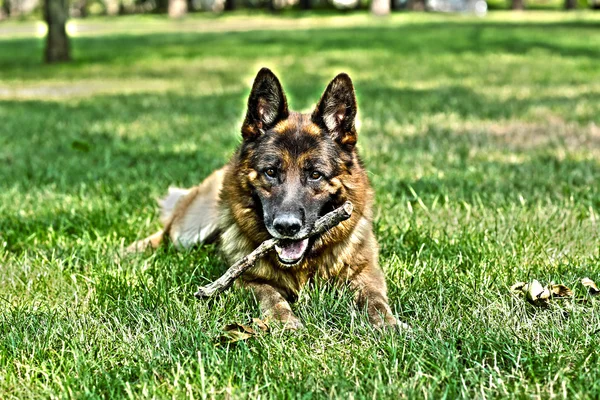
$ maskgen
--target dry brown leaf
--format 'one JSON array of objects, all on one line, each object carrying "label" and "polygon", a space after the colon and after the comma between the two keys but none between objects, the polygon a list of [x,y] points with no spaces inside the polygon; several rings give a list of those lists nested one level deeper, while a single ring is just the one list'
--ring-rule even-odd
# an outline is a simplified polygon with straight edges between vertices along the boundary
[{"label": "dry brown leaf", "polygon": [[553,297],[571,297],[573,294],[571,290],[567,286],[560,284],[549,284],[548,288],[552,294]]},{"label": "dry brown leaf", "polygon": [[[511,286],[511,291],[524,294],[527,301],[534,305],[539,306],[547,306],[549,301],[552,296],[554,286],[557,286],[557,291],[563,294],[564,290],[560,292],[558,286],[564,286],[562,285],[550,285],[547,287],[543,287],[538,280],[534,280],[529,283],[522,282],[518,282]],[[569,288],[563,287],[567,289]]]},{"label": "dry brown leaf", "polygon": [[[526,285],[526,297],[529,302],[533,304],[538,306],[547,305],[548,301],[550,297],[550,291],[542,286],[537,280],[533,280],[530,284]],[[523,289],[525,290],[525,286]]]},{"label": "dry brown leaf", "polygon": [[527,283],[523,282],[518,282],[511,286],[510,290],[514,292],[522,292],[525,286],[527,286]]},{"label": "dry brown leaf", "polygon": [[256,331],[250,327],[242,324],[235,323],[224,326],[224,335],[219,337],[219,341],[221,344],[234,343],[240,341],[246,340],[256,335]]},{"label": "dry brown leaf", "polygon": [[[544,287],[538,281],[534,279],[530,283],[518,282],[511,286],[511,291],[524,294],[527,301],[536,306],[548,306],[549,302],[552,298],[556,298],[573,297],[573,292],[567,285],[551,283]],[[588,278],[581,279],[582,284],[587,287],[592,295],[600,294],[600,292],[594,282]]]},{"label": "dry brown leaf", "polygon": [[244,332],[236,331],[231,331],[219,337],[219,341],[221,344],[234,343],[246,340],[252,337],[253,335]]},{"label": "dry brown leaf", "polygon": [[264,332],[267,332],[269,329],[269,327],[266,322],[258,318],[253,318],[252,321],[258,328]]},{"label": "dry brown leaf", "polygon": [[581,280],[582,285],[587,287],[591,295],[596,295],[600,294],[600,291],[596,285],[594,281],[593,281],[589,278],[586,277]]},{"label": "dry brown leaf", "polygon": [[227,332],[231,332],[236,331],[246,333],[251,335],[255,335],[257,333],[251,327],[241,324],[237,323],[234,323],[227,325],[224,327],[224,331]]}]

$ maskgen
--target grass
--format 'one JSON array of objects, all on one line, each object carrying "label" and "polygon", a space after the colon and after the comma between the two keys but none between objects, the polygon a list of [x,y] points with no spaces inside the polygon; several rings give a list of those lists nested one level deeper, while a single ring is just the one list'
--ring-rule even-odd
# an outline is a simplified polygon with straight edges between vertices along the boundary
[{"label": "grass", "polygon": [[[600,396],[599,346],[600,306],[577,282],[586,275],[600,282],[600,127],[599,16],[595,14],[496,14],[486,18],[400,14],[381,22],[356,13],[341,25],[332,17],[191,17],[182,33],[169,22],[151,18],[152,29],[135,31],[136,16],[130,20],[134,34],[121,31],[128,18],[122,18],[111,33],[111,20],[92,20],[104,29],[74,37],[72,64],[41,66],[43,39],[21,34],[0,36],[0,398],[121,398],[125,397],[264,398],[346,397],[351,398],[445,397],[596,398]],[[281,77],[293,109],[310,110],[327,83],[340,70],[353,76],[359,97],[360,146],[377,195],[376,227],[393,310],[414,328],[411,334],[381,334],[370,329],[363,312],[354,308],[348,292],[319,281],[305,290],[294,308],[308,328],[294,333],[277,330],[227,347],[215,344],[225,324],[259,316],[253,296],[235,289],[210,302],[198,302],[190,295],[196,287],[217,277],[226,266],[213,246],[182,254],[168,248],[151,255],[120,260],[116,249],[158,228],[154,200],[170,185],[194,185],[227,160],[239,142],[239,127],[252,78],[260,66],[270,66]],[[556,301],[547,309],[537,309],[509,293],[511,284],[532,279],[560,282],[573,288],[578,301]],[[263,18],[272,25],[256,31]],[[218,27],[236,26],[237,33]]]}]

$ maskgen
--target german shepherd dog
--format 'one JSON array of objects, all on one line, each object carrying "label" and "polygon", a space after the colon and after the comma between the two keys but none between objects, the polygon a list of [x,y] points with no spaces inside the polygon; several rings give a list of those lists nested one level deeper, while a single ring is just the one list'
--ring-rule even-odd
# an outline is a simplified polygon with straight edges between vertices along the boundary
[{"label": "german shepherd dog", "polygon": [[[166,240],[183,249],[218,239],[228,261],[232,263],[248,254],[262,242],[270,238],[284,239],[283,244],[243,274],[241,284],[253,291],[264,316],[282,322],[292,330],[303,326],[293,312],[289,304],[311,278],[317,277],[347,282],[354,291],[358,305],[367,310],[370,321],[376,328],[400,326],[388,305],[386,282],[378,263],[378,244],[372,229],[373,191],[356,149],[357,133],[355,126],[357,107],[353,85],[349,76],[342,72],[331,81],[311,115],[290,111],[280,81],[269,69],[263,68],[257,74],[248,100],[246,116],[241,129],[243,140],[229,163],[206,178],[200,185],[190,189],[171,188],[167,197],[161,201],[163,230],[130,246],[131,251],[155,248]],[[308,232],[318,218],[341,205],[348,200],[354,204],[354,212],[350,218],[319,237],[297,240]]]}]

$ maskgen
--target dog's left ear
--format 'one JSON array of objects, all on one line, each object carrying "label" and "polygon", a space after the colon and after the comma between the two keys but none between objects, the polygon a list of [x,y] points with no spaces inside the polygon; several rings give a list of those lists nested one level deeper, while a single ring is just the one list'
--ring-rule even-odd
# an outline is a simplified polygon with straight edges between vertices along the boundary
[{"label": "dog's left ear", "polygon": [[355,146],[357,139],[357,133],[354,124],[357,110],[356,99],[353,85],[349,76],[342,72],[331,81],[323,94],[314,111],[311,118],[313,122],[330,133],[333,139],[337,141],[342,147],[351,150]]},{"label": "dog's left ear", "polygon": [[258,73],[254,81],[250,95],[248,99],[248,106],[246,116],[242,128],[242,135],[245,141],[255,139],[274,126],[280,121],[288,117],[289,113],[286,98],[280,82],[273,72],[267,68],[262,68]]}]

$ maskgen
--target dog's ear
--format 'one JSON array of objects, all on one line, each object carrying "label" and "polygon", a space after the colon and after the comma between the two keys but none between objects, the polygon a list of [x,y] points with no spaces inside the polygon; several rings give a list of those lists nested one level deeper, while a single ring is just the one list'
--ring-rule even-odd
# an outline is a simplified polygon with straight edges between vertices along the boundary
[{"label": "dog's ear", "polygon": [[317,105],[312,115],[312,121],[326,131],[344,148],[350,150],[355,146],[357,139],[357,134],[354,123],[357,110],[356,99],[353,85],[349,76],[345,73],[341,73],[334,78],[329,84]]},{"label": "dog's ear", "polygon": [[262,68],[258,73],[254,81],[252,89],[248,101],[248,106],[246,116],[242,128],[242,135],[245,140],[251,140],[256,138],[272,127],[280,121],[288,117],[289,113],[286,98],[281,85],[277,77],[267,68]]}]

